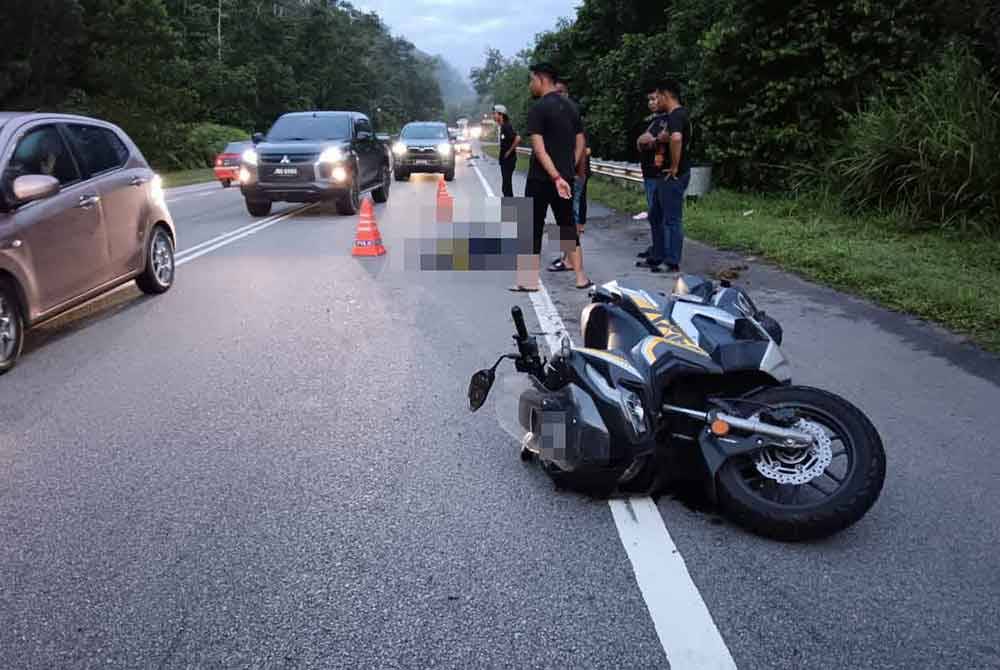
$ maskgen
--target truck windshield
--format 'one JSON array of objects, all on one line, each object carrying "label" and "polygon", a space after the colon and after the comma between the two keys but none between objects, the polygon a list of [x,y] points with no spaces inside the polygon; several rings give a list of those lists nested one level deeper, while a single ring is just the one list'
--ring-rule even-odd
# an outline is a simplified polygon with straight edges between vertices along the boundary
[{"label": "truck windshield", "polygon": [[430,125],[419,125],[417,126],[408,126],[402,131],[401,136],[404,139],[435,139],[448,140],[448,135],[447,131],[444,126]]},{"label": "truck windshield", "polygon": [[295,115],[281,117],[274,123],[267,136],[267,142],[274,142],[312,140],[325,140],[346,139],[350,138],[350,128],[349,117],[345,115],[330,116]]}]

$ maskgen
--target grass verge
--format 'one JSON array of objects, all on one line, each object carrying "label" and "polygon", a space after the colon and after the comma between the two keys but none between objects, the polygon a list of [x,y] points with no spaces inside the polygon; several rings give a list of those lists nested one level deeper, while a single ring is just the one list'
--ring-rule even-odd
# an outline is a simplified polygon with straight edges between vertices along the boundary
[{"label": "grass verge", "polygon": [[[965,335],[989,351],[1000,351],[1000,240],[937,232],[903,233],[889,218],[872,215],[850,217],[818,201],[805,198],[771,197],[719,190],[685,207],[685,233],[693,238],[716,247],[760,256],[796,274],[870,299],[882,305],[938,323]],[[595,175],[588,186],[588,197],[626,215],[646,210],[643,192]],[[519,157],[518,169],[526,169],[527,158]],[[495,156],[495,147],[483,147],[489,153]]]},{"label": "grass verge", "polygon": [[161,173],[164,188],[171,188],[201,183],[215,181],[214,169],[208,168],[203,169],[197,169],[167,172]]}]

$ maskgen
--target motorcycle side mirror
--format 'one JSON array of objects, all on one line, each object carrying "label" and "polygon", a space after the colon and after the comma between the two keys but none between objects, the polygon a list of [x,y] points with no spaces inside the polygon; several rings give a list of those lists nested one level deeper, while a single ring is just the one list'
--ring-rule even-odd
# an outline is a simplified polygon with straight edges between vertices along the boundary
[{"label": "motorcycle side mirror", "polygon": [[495,371],[492,369],[484,369],[477,372],[472,376],[469,387],[468,394],[471,411],[475,412],[482,407],[486,400],[493,384],[495,380]]}]

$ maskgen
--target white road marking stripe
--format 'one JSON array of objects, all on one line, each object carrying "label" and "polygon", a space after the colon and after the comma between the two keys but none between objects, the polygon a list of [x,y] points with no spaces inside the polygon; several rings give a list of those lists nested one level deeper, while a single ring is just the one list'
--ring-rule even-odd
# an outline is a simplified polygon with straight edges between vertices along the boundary
[{"label": "white road marking stripe", "polygon": [[179,259],[175,259],[175,265],[179,267],[186,263],[255,233],[270,227],[306,210],[316,205],[310,204],[257,223],[248,225],[212,239],[184,251]]},{"label": "white road marking stripe", "polygon": [[[658,636],[672,670],[736,670],[736,665],[705,603],[692,580],[683,559],[675,545],[654,502],[647,496],[608,501],[621,540],[631,563],[639,587]],[[557,351],[563,335],[571,338],[544,285],[540,283],[540,290],[529,295],[550,352]],[[473,166],[488,197],[495,197],[493,190],[477,166]]]}]

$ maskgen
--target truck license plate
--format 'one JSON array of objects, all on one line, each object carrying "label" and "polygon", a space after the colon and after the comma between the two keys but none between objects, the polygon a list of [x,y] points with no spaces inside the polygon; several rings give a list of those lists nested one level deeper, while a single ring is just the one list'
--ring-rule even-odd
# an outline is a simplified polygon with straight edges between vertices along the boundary
[{"label": "truck license plate", "polygon": [[420,165],[428,165],[430,161],[426,160],[415,160],[415,164]]},{"label": "truck license plate", "polygon": [[297,168],[283,167],[279,167],[274,169],[273,173],[275,176],[288,177],[292,177],[297,176],[298,172]]}]

